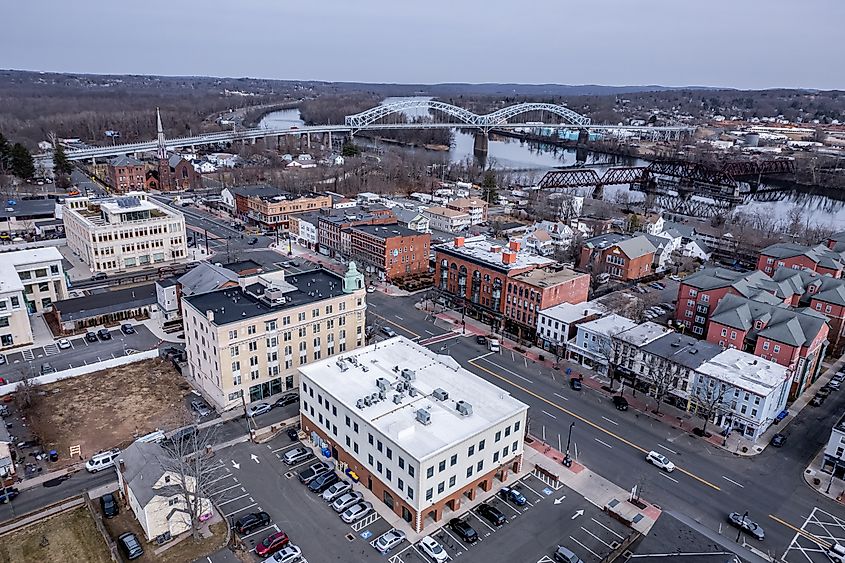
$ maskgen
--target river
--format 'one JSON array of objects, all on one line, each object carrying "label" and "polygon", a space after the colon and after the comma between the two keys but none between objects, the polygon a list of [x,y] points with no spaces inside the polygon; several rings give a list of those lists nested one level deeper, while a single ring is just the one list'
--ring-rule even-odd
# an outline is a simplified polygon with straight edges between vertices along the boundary
[{"label": "river", "polygon": [[[774,221],[785,220],[794,208],[801,208],[812,224],[828,226],[836,230],[845,230],[845,201],[825,195],[813,194],[802,188],[797,187],[792,190],[784,190],[777,201],[754,201],[737,207],[737,211],[768,216]],[[493,135],[490,139],[487,160],[487,164],[496,168],[526,171],[536,171],[538,176],[548,169],[576,164],[576,151],[549,145],[523,141]],[[474,138],[472,134],[459,130],[453,130],[453,139],[450,149],[441,153],[444,162],[459,163],[475,158],[473,152]],[[263,128],[299,126],[303,124],[298,109],[289,109],[269,113],[262,118],[258,126]],[[614,157],[598,153],[588,153],[586,163],[601,172],[608,167],[605,163]],[[420,148],[406,147],[380,143],[379,147],[385,150],[413,153],[419,151],[433,152]],[[617,191],[628,191],[626,186],[607,186],[605,190],[605,197],[611,200]],[[428,115],[424,109],[406,112],[408,118]],[[644,165],[648,163],[638,159],[628,160],[625,165]],[[638,192],[630,192],[630,199],[636,202],[644,197]],[[381,103],[388,103],[403,100],[408,98],[390,97]]]}]

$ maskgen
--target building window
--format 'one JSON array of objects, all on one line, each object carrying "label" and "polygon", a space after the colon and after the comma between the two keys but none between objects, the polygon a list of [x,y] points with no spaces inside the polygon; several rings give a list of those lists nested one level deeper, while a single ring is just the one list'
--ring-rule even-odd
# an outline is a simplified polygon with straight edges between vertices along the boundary
[{"label": "building window", "polygon": [[408,472],[411,477],[414,477],[415,473],[415,471],[414,466],[413,466],[409,464],[408,467]]},{"label": "building window", "polygon": [[386,456],[387,458],[392,460],[392,451],[388,446],[386,449]]},{"label": "building window", "polygon": [[437,487],[437,491],[439,495],[440,494],[443,493],[445,488],[445,484],[444,482],[440,482]]},{"label": "building window", "polygon": [[450,466],[452,466],[456,465],[457,461],[457,454],[453,454],[450,459]]},{"label": "building window", "polygon": [[477,463],[476,470],[479,472],[481,472],[483,468],[483,460],[482,460]]},{"label": "building window", "polygon": [[427,478],[429,478],[433,477],[434,473],[434,467],[432,466],[428,468],[427,469],[426,474]]},{"label": "building window", "polygon": [[444,460],[439,462],[438,471],[438,472],[442,472],[445,470],[446,466],[446,461]]},{"label": "building window", "polygon": [[493,455],[493,463],[495,463],[498,461],[499,457],[499,453],[497,450]]},{"label": "building window", "polygon": [[400,469],[404,469],[404,463],[405,465],[404,459],[400,456],[398,456],[398,465]]},{"label": "building window", "polygon": [[404,481],[400,478],[398,478],[397,481],[397,485],[399,490],[402,491],[404,490]]},{"label": "building window", "polygon": [[475,451],[475,447],[474,445],[470,445],[468,449],[468,456],[470,456],[474,455]]},{"label": "building window", "polygon": [[433,490],[434,489],[430,488],[426,490],[425,499],[427,500],[431,500],[433,497]]},{"label": "building window", "polygon": [[778,353],[780,352],[780,346],[778,345],[774,345],[773,349],[773,353],[777,354]]},{"label": "building window", "polygon": [[[516,432],[519,430],[520,426],[520,421],[516,421],[514,424],[514,432]],[[481,446],[480,445],[479,450],[483,449],[483,446]],[[482,441],[482,445],[484,443],[483,439]]]},{"label": "building window", "polygon": [[473,473],[473,466],[469,466],[466,471],[466,477],[469,478]]},{"label": "building window", "polygon": [[383,450],[383,445],[381,441],[377,441],[376,447],[379,452],[382,452]]},{"label": "building window", "polygon": [[495,435],[495,442],[497,442],[501,440],[501,431],[497,431]]},{"label": "building window", "polygon": [[762,349],[765,350],[769,350],[770,345],[769,341],[764,341],[763,344]]}]

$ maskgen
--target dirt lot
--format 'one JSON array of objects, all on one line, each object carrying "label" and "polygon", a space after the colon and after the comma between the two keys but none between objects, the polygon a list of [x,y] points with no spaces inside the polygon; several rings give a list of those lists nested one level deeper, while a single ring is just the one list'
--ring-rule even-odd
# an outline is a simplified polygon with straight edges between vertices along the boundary
[{"label": "dirt lot", "polygon": [[[0,563],[8,563],[26,561],[35,561],[63,563],[69,561],[84,561],[94,563],[111,563],[108,547],[85,507],[61,514],[2,537],[0,541]],[[45,536],[49,544],[44,547],[40,546]]]},{"label": "dirt lot", "polygon": [[170,362],[154,359],[68,379],[44,386],[45,395],[41,396],[29,417],[30,428],[41,438],[43,450],[57,449],[61,460],[67,460],[70,445],[80,444],[83,458],[105,449],[125,446],[135,438],[158,429],[171,429],[186,423],[191,419],[183,401],[190,388],[182,376],[175,371]]}]

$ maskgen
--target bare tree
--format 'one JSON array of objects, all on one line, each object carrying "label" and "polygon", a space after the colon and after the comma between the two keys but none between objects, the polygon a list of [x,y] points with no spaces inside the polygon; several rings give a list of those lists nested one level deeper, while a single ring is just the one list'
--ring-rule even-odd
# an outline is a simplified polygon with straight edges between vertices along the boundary
[{"label": "bare tree", "polygon": [[607,374],[610,381],[610,388],[613,390],[616,377],[617,369],[623,362],[625,358],[625,343],[616,337],[620,331],[610,331],[606,337],[602,337],[595,352],[607,363]]},{"label": "bare tree", "polygon": [[665,397],[678,386],[679,376],[677,372],[677,363],[674,367],[664,359],[649,353],[644,359],[644,373],[647,374],[650,387],[649,393],[655,398],[656,402],[654,413],[659,414],[661,405]]},{"label": "bare tree", "polygon": [[40,384],[35,381],[30,372],[24,372],[22,378],[15,388],[14,400],[19,411],[25,413],[36,406],[39,396],[39,392]]},{"label": "bare tree", "polygon": [[697,404],[697,408],[703,413],[703,422],[701,430],[701,435],[706,437],[706,426],[712,416],[724,408],[724,401],[727,388],[724,384],[718,383],[714,379],[709,379],[707,385],[700,385],[696,387],[694,397]]},{"label": "bare tree", "polygon": [[209,485],[219,477],[220,467],[211,453],[211,447],[214,442],[216,426],[201,430],[195,427],[194,432],[169,440],[163,444],[162,449],[164,453],[159,459],[162,469],[170,474],[168,483],[163,492],[179,496],[182,502],[172,506],[172,510],[185,514],[190,523],[192,536],[195,541],[200,541],[201,517],[211,509],[210,497],[214,494]]}]

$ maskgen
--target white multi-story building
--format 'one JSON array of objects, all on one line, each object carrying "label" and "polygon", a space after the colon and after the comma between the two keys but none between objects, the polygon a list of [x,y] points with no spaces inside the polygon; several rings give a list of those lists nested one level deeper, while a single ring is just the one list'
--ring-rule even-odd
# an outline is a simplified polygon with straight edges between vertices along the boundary
[{"label": "white multi-story building", "polygon": [[24,297],[24,287],[17,272],[9,268],[3,268],[0,272],[0,348],[5,348],[24,345],[32,343],[33,338]]},{"label": "white multi-story building", "polygon": [[736,349],[727,349],[696,369],[696,378],[690,400],[700,415],[712,410],[710,418],[716,425],[739,433],[754,442],[772,423],[777,415],[785,408],[792,378],[787,367]]},{"label": "white multi-story building", "polygon": [[194,386],[219,410],[228,410],[251,402],[264,400],[297,387],[297,367],[363,346],[366,306],[363,278],[352,261],[344,277],[323,268],[287,276],[281,271],[239,278],[239,286],[191,295],[181,300],[190,378]]},{"label": "white multi-story building", "polygon": [[609,363],[615,355],[619,353],[619,345],[614,343],[615,336],[624,331],[635,327],[638,324],[631,320],[616,314],[610,314],[595,320],[577,325],[576,337],[567,344],[567,351],[571,359],[579,362],[584,366],[606,372]]},{"label": "white multi-story building", "polygon": [[453,233],[461,232],[471,225],[470,215],[466,212],[439,206],[433,206],[422,211],[422,215],[429,220],[429,225],[430,229]]},{"label": "white multi-story building", "polygon": [[576,336],[576,328],[578,324],[594,320],[607,312],[605,306],[597,302],[585,302],[577,304],[564,303],[541,310],[537,315],[537,334],[541,345],[544,349],[560,356],[564,355],[567,343]]},{"label": "white multi-story building", "polygon": [[440,355],[403,337],[396,337],[336,358],[300,368],[301,424],[317,445],[331,452],[341,470],[351,472],[391,510],[408,522],[417,531],[442,520],[459,509],[462,498],[475,499],[477,491],[492,492],[496,480],[505,481],[511,471],[518,472],[521,465],[528,407],[504,390],[465,370],[450,356]]},{"label": "white multi-story building", "polygon": [[832,428],[830,437],[824,451],[824,456],[822,466],[822,470],[829,473],[840,479],[845,478],[845,413]]},{"label": "white multi-story building", "polygon": [[129,192],[123,196],[104,198],[77,197],[66,200],[63,216],[68,245],[88,266],[93,272],[111,273],[153,266],[157,267],[187,259],[187,246],[184,216],[175,210],[149,200],[144,192]]}]

